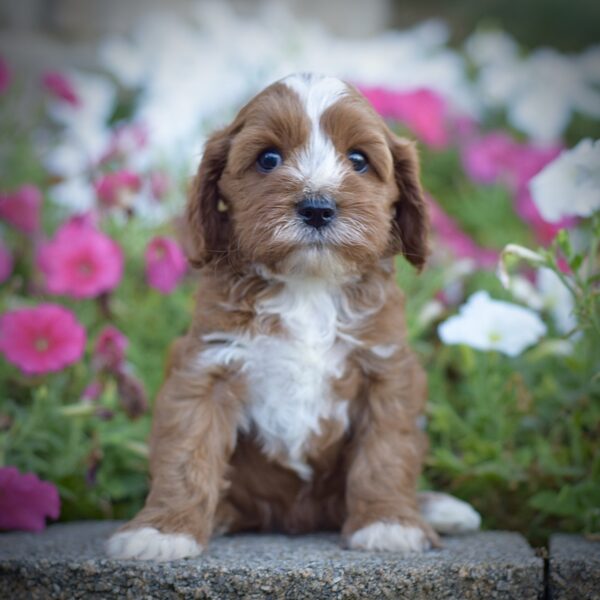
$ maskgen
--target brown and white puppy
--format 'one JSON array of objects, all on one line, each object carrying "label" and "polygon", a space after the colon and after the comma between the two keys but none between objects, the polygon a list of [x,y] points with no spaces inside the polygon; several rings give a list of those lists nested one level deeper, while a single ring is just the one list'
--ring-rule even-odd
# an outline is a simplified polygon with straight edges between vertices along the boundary
[{"label": "brown and white puppy", "polygon": [[295,533],[340,529],[349,548],[420,552],[439,542],[434,528],[442,532],[476,529],[480,518],[467,504],[443,494],[416,494],[426,440],[418,424],[426,399],[425,375],[407,344],[402,295],[395,282],[393,258],[400,252],[420,270],[427,257],[427,214],[419,181],[419,167],[414,145],[395,136],[355,88],[332,77],[295,75],[274,83],[249,102],[230,125],[209,139],[187,207],[191,261],[201,269],[196,309],[188,335],[173,345],[167,379],[156,402],[150,445],[151,490],[142,511],[109,540],[108,551],[114,557],[165,560],[198,555],[215,533],[255,530]]}]

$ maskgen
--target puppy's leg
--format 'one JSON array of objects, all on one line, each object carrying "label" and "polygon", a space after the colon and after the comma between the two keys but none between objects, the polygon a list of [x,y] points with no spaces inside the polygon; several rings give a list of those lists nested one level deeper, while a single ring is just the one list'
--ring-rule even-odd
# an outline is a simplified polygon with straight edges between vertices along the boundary
[{"label": "puppy's leg", "polygon": [[107,550],[112,557],[138,559],[169,560],[198,555],[207,543],[215,525],[214,520],[216,508],[225,487],[224,474],[235,443],[242,393],[242,382],[223,373],[198,373],[175,368],[167,380],[157,400],[150,443],[151,490],[144,507],[134,519],[128,523],[108,541]]},{"label": "puppy's leg", "polygon": [[403,553],[423,551],[438,543],[437,535],[420,515],[416,492],[417,480],[421,470],[425,440],[415,421],[424,402],[424,375],[410,354],[399,363],[374,377],[370,383],[369,396],[356,432],[356,439],[347,479],[346,502],[348,513],[342,532],[350,548],[372,550],[389,550]]},{"label": "puppy's leg", "polygon": [[477,511],[469,504],[455,497],[448,494],[437,492],[420,492],[418,495],[418,501],[421,515],[426,522],[433,527],[436,532],[443,534],[453,534],[464,533],[478,530],[481,523],[481,517]]}]

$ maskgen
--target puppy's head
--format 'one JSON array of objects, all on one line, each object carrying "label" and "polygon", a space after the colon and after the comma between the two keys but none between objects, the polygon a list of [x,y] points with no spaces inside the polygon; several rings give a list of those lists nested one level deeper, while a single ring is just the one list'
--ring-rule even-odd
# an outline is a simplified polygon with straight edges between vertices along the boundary
[{"label": "puppy's head", "polygon": [[187,218],[191,238],[190,259],[197,264],[223,260],[235,265],[256,264],[282,274],[332,275],[364,270],[381,259],[402,252],[418,269],[423,266],[427,253],[427,216],[419,179],[418,159],[413,145],[393,134],[364,98],[351,86],[334,78],[310,75],[293,75],[271,85],[249,102],[229,126],[213,135],[208,141],[188,203]]}]

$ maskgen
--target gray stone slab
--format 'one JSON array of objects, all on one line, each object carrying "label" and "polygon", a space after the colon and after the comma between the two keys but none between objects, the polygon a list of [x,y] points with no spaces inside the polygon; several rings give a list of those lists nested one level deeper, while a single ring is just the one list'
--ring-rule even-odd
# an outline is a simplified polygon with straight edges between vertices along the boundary
[{"label": "gray stone slab", "polygon": [[549,591],[551,600],[583,600],[600,599],[600,541],[592,541],[578,535],[557,534],[550,537],[549,552]]},{"label": "gray stone slab", "polygon": [[77,598],[248,598],[252,599],[353,598],[469,599],[474,598],[541,598],[543,591],[543,563],[519,534],[504,532],[484,532],[445,539],[443,549],[432,551],[421,556],[401,557],[389,552],[373,553],[345,550],[339,546],[339,535],[323,534],[293,537],[261,534],[229,536],[214,540],[204,554],[198,558],[161,563],[110,560],[103,555],[103,542],[119,524],[114,522],[84,522],[54,525],[41,534],[0,534],[0,598],[22,599]]}]

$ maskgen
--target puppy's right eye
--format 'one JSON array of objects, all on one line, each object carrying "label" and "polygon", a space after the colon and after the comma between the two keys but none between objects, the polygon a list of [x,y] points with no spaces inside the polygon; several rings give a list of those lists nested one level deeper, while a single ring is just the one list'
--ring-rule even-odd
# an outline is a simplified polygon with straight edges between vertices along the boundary
[{"label": "puppy's right eye", "polygon": [[264,173],[267,173],[272,171],[281,165],[283,161],[283,157],[279,151],[272,149],[270,149],[263,152],[258,156],[257,161],[257,166],[258,170]]}]

